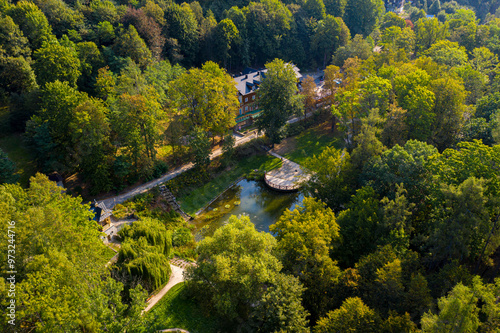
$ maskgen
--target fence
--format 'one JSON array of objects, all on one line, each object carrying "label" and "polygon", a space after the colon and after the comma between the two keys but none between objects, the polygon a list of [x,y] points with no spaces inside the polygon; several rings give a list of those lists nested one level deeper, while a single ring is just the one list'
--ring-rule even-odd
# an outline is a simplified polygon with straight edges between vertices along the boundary
[{"label": "fence", "polygon": [[299,189],[300,187],[300,185],[299,184],[295,184],[290,186],[281,185],[277,184],[274,184],[268,180],[267,175],[267,173],[266,173],[264,178],[265,182],[270,188],[283,191],[295,191]]}]

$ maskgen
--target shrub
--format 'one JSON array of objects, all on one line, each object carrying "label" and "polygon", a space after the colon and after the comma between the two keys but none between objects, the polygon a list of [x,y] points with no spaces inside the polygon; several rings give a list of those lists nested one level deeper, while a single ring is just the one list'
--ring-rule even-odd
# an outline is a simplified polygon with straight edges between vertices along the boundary
[{"label": "shrub", "polygon": [[180,227],[182,228],[178,228],[173,232],[172,239],[172,243],[174,247],[178,247],[183,246],[194,241],[194,240],[193,236],[189,228],[184,227]]},{"label": "shrub", "polygon": [[158,178],[168,171],[168,164],[162,161],[156,161],[153,172],[153,176],[154,178]]},{"label": "shrub", "polygon": [[128,208],[121,204],[119,204],[115,206],[113,210],[113,215],[116,219],[120,220],[125,218],[132,214],[131,213]]}]

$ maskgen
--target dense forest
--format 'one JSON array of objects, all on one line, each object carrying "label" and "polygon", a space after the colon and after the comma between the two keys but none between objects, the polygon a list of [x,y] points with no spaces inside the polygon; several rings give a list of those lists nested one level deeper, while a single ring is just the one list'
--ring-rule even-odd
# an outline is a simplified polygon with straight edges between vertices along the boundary
[{"label": "dense forest", "polygon": [[[304,128],[285,124],[290,115],[318,114],[303,123],[327,119],[333,133],[342,139],[342,150],[329,146],[303,163],[312,176],[303,189],[305,197],[301,206],[285,212],[270,229],[271,233],[257,232],[249,217],[231,217],[225,225],[196,244],[189,225],[176,215],[146,208],[145,198],[163,204],[153,193],[119,208],[125,210],[133,204],[140,221],[120,231],[121,245],[116,263],[111,265],[97,224],[78,193],[65,193],[41,174],[32,177],[28,188],[20,187],[16,166],[8,154],[0,150],[0,214],[1,250],[0,309],[8,314],[10,283],[7,279],[9,231],[16,223],[16,328],[5,314],[0,320],[4,332],[153,332],[157,318],[141,314],[147,296],[165,284],[171,275],[169,260],[175,250],[197,260],[186,273],[185,297],[194,301],[222,332],[497,332],[500,328],[500,224],[500,2],[419,0],[408,3],[381,0],[231,1],[209,0],[179,3],[164,0],[126,1],[0,0],[0,127],[3,135],[21,134],[40,173],[77,174],[88,196],[120,191],[127,186],[158,177],[171,168],[193,160],[197,167],[175,186],[200,186],[210,178],[210,146],[226,137],[222,159],[240,159],[251,148],[238,152],[228,133],[240,108],[233,76],[248,66],[269,70],[258,94],[263,113],[255,125],[267,135],[259,144],[274,145]],[[299,95],[295,75],[288,62],[304,70],[324,69],[323,107],[316,109],[314,85],[305,77]],[[231,168],[230,162],[218,162],[222,171]]]},{"label": "dense forest", "polygon": [[[78,173],[93,195],[121,188],[138,180],[156,177],[173,165],[185,161],[181,138],[198,126],[213,137],[226,133],[238,108],[227,72],[237,71],[248,65],[259,67],[276,58],[294,62],[301,68],[324,67],[332,63],[350,75],[342,85],[347,92],[363,91],[364,95],[344,93],[334,101],[344,108],[353,104],[352,98],[367,100],[356,110],[338,110],[353,117],[378,107],[386,127],[401,129],[398,119],[405,123],[408,134],[390,133],[389,146],[410,138],[430,142],[441,151],[460,140],[482,139],[485,144],[491,144],[496,122],[496,68],[499,49],[500,21],[495,17],[496,3],[416,2],[411,6],[405,5],[404,18],[384,9],[401,9],[380,0],[333,1],[311,0],[304,3],[283,3],[276,1],[229,3],[215,1],[183,3],[160,1],[114,3],[110,1],[70,2],[53,1],[1,3],[1,48],[0,87],[4,130],[23,133],[37,163],[37,170],[46,173],[57,171],[65,176]],[[209,94],[205,85],[218,86],[205,105],[195,105],[184,97]],[[11,181],[8,170],[2,178]],[[374,94],[384,102],[379,106]],[[429,19],[425,11],[436,15]],[[445,87],[448,95],[441,94]]]}]

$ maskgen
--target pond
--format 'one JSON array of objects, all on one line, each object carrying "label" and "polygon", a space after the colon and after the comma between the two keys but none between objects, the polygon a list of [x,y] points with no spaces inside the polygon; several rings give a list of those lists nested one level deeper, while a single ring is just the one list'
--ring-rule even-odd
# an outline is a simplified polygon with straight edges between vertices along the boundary
[{"label": "pond", "polygon": [[210,235],[227,221],[232,214],[238,216],[243,214],[248,215],[258,231],[262,231],[269,232],[269,226],[275,223],[279,217],[287,208],[293,210],[297,204],[301,203],[303,199],[303,195],[297,192],[287,193],[280,192],[269,189],[262,181],[245,180],[245,178],[227,190],[193,221],[196,227],[197,234],[197,238],[201,238],[201,234],[206,235]]}]

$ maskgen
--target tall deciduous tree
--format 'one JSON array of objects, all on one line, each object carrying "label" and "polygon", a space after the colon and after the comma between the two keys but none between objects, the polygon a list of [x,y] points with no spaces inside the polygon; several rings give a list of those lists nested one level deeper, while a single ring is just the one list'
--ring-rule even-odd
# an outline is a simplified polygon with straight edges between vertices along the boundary
[{"label": "tall deciduous tree", "polygon": [[32,91],[37,87],[36,78],[28,60],[21,56],[16,57],[0,57],[0,89],[1,93],[14,93],[18,94]]},{"label": "tall deciduous tree", "polygon": [[431,47],[434,43],[447,37],[448,34],[447,25],[440,23],[437,18],[428,19],[426,18],[422,18],[417,21],[415,25],[416,39],[416,49],[417,53],[422,53]]},{"label": "tall deciduous tree", "polygon": [[362,119],[362,123],[360,132],[354,139],[356,146],[353,150],[351,156],[353,165],[359,170],[362,169],[363,165],[372,158],[381,154],[386,149],[380,141],[377,136],[381,130],[377,127],[381,120],[378,109],[372,109],[367,117]]},{"label": "tall deciduous tree", "polygon": [[228,62],[230,59],[230,51],[232,46],[240,41],[239,31],[234,24],[230,19],[224,19],[217,24],[215,31],[215,35],[216,45],[218,45],[221,56],[223,62],[224,68],[228,68]]},{"label": "tall deciduous tree", "polygon": [[52,35],[52,30],[46,17],[43,13],[33,2],[27,1],[20,1],[14,6],[8,7],[7,13],[14,21],[19,26],[25,37],[27,37],[30,43],[31,49],[35,50],[39,48],[43,45],[43,42],[54,41],[56,37]]},{"label": "tall deciduous tree", "polygon": [[[434,210],[433,215],[435,229],[429,243],[432,249],[433,259],[438,262],[454,258],[464,261],[487,260],[487,258],[499,244],[499,233],[495,231],[495,226],[487,207],[489,201],[485,194],[485,181],[470,177],[457,187],[452,185],[444,186],[441,191],[444,197]],[[442,209],[448,207],[453,209]],[[484,253],[485,257],[481,258]]]},{"label": "tall deciduous tree", "polygon": [[28,45],[28,40],[18,26],[13,20],[10,16],[0,15],[0,56],[3,57],[19,57],[17,56],[30,57],[31,51]]},{"label": "tall deciduous tree", "polygon": [[301,84],[302,90],[301,92],[304,97],[304,118],[306,117],[308,112],[312,112],[315,108],[317,95],[316,89],[317,87],[313,77],[309,76],[307,76],[302,82]]},{"label": "tall deciduous tree", "polygon": [[118,138],[125,148],[125,152],[130,158],[137,170],[146,169],[150,169],[156,157],[156,145],[160,135],[160,121],[164,118],[164,113],[158,101],[158,97],[155,90],[151,88],[143,94],[133,95],[126,93],[119,96],[112,107],[112,113],[110,117],[112,129],[117,133]]},{"label": "tall deciduous tree", "polygon": [[314,333],[342,332],[371,333],[380,332],[380,318],[374,310],[365,305],[359,297],[355,297],[346,299],[340,308],[334,311],[330,311],[327,316],[319,320],[318,324],[314,328]]},{"label": "tall deciduous tree", "polygon": [[357,262],[361,256],[366,255],[375,250],[376,245],[383,234],[383,229],[381,223],[382,216],[379,207],[379,200],[375,191],[370,187],[364,187],[357,190],[355,195],[353,195],[351,201],[346,205],[346,209],[340,212],[337,220],[340,227],[340,231],[342,238],[342,244],[336,251],[336,256],[344,266],[350,266]]},{"label": "tall deciduous tree", "polygon": [[336,18],[331,15],[327,15],[325,18],[319,21],[314,34],[311,40],[311,49],[322,55],[323,68],[326,66],[327,62],[338,48],[347,44],[350,39],[350,34],[349,30],[341,18]]},{"label": "tall deciduous tree", "polygon": [[459,80],[450,77],[446,77],[432,81],[432,90],[436,97],[434,111],[436,118],[433,128],[432,142],[441,150],[445,149],[454,143],[459,133],[464,121],[466,91],[463,85]]},{"label": "tall deciduous tree", "polygon": [[54,170],[65,171],[75,166],[74,159],[70,157],[71,153],[72,134],[68,130],[70,124],[74,119],[75,113],[75,109],[84,99],[84,95],[80,93],[66,82],[54,81],[56,82],[47,83],[41,91],[40,102],[40,109],[35,116],[33,116],[27,125],[27,136],[36,153],[38,163],[46,173]]},{"label": "tall deciduous tree", "polygon": [[323,2],[323,0],[306,0],[303,6],[303,8],[309,17],[311,17],[317,20],[321,20],[325,17],[326,13],[325,10],[325,6]]},{"label": "tall deciduous tree", "polygon": [[[122,283],[112,279],[105,265],[109,259],[108,252],[101,239],[99,230],[88,205],[82,205],[80,197],[76,198],[61,193],[61,188],[39,173],[30,179],[30,188],[24,189],[17,185],[0,185],[0,197],[2,198],[0,231],[7,235],[8,221],[15,221],[16,239],[16,259],[25,264],[17,266],[16,285],[17,302],[16,325],[22,323],[24,329],[47,331],[95,331],[106,330],[115,332],[137,330],[141,322],[141,311],[145,304],[146,294],[141,286],[126,292]],[[0,293],[2,300],[7,299],[8,288],[1,287]],[[7,317],[0,318],[0,326],[8,331]],[[123,304],[121,292],[131,300],[130,304]],[[0,254],[1,261],[7,264],[7,252]],[[0,240],[2,247],[7,248],[7,237]],[[6,280],[3,276],[0,280],[0,285],[6,286]],[[6,303],[2,302],[2,311],[7,311]]]},{"label": "tall deciduous tree", "polygon": [[123,28],[119,31],[118,36],[113,47],[114,51],[119,55],[123,57],[129,57],[140,66],[144,69],[151,61],[152,55],[145,42],[139,35],[137,31],[133,25],[129,25],[129,28]]},{"label": "tall deciduous tree", "polygon": [[346,23],[352,34],[360,34],[367,36],[371,33],[373,28],[377,22],[385,12],[384,2],[381,0],[354,0],[348,2],[346,7],[345,18]]},{"label": "tall deciduous tree", "polygon": [[216,64],[212,62],[208,62],[203,65],[202,69],[193,68],[180,76],[169,84],[169,93],[174,105],[180,112],[189,126],[194,127],[198,126],[207,132],[211,132],[211,136],[222,135],[227,131],[227,129],[235,124],[234,118],[239,106],[237,95],[237,91],[234,85],[234,80],[222,69]]},{"label": "tall deciduous tree", "polygon": [[337,246],[340,241],[339,230],[333,211],[320,201],[313,198],[305,197],[303,202],[303,206],[293,211],[287,210],[274,225],[270,227],[271,232],[275,233],[278,243],[277,251],[280,256],[285,271],[298,277],[307,289],[304,294],[304,305],[311,313],[311,317],[314,321],[324,314],[331,305],[331,300],[327,292],[338,278],[340,271],[337,265],[329,256],[330,251]]},{"label": "tall deciduous tree", "polygon": [[304,287],[300,283],[298,279],[292,276],[279,273],[263,295],[255,309],[252,320],[257,322],[258,332],[290,332],[305,333],[310,332],[308,327],[307,313],[301,303],[302,295],[304,291]]},{"label": "tall deciduous tree", "polygon": [[34,68],[38,83],[42,86],[46,84],[57,80],[62,81],[67,81],[71,86],[76,87],[76,82],[81,74],[80,69],[80,61],[77,56],[76,50],[61,45],[57,43],[48,43],[43,47],[34,52],[35,63],[34,64]]},{"label": "tall deciduous tree", "polygon": [[152,57],[157,60],[159,60],[165,43],[165,37],[161,35],[161,26],[157,23],[153,17],[147,15],[143,8],[139,9],[134,9],[130,6],[121,20],[127,25],[132,25],[136,28],[138,33],[145,42],[151,52]]},{"label": "tall deciduous tree", "polygon": [[477,331],[480,325],[479,314],[479,309],[477,305],[479,298],[471,289],[461,284],[457,284],[447,297],[440,298],[438,302],[439,314],[426,313],[422,318],[421,323],[423,332],[435,333],[439,332],[448,331],[464,333]]},{"label": "tall deciduous tree", "polygon": [[14,162],[10,160],[8,156],[4,151],[0,149],[0,184],[7,183],[14,183],[18,180],[19,176],[15,174],[16,170],[16,166]]},{"label": "tall deciduous tree", "polygon": [[47,18],[54,32],[58,38],[72,29],[76,30],[84,24],[84,18],[82,12],[74,9],[65,2],[61,0],[47,0],[43,1],[37,0],[32,1],[40,8]]},{"label": "tall deciduous tree", "polygon": [[189,143],[190,151],[194,158],[195,166],[203,170],[209,165],[210,161],[210,140],[207,134],[204,130],[199,127],[195,127],[192,132],[189,133],[190,139]]},{"label": "tall deciduous tree", "polygon": [[270,139],[272,143],[279,143],[284,136],[284,127],[289,117],[300,109],[302,96],[297,94],[297,81],[296,74],[292,65],[279,59],[276,59],[271,62],[266,64],[267,71],[258,91],[259,99],[259,107],[263,110],[261,116],[257,119],[256,123],[259,130],[263,130]]},{"label": "tall deciduous tree", "polygon": [[325,6],[326,14],[335,16],[336,17],[344,17],[345,9],[347,2],[346,0],[325,0],[323,1]]},{"label": "tall deciduous tree", "polygon": [[216,230],[213,237],[207,237],[199,243],[197,265],[187,269],[187,287],[193,291],[196,298],[200,300],[205,306],[228,320],[245,320],[249,318],[254,304],[258,303],[264,293],[267,284],[271,282],[276,278],[276,274],[281,270],[282,265],[272,252],[276,245],[276,241],[272,235],[262,232],[257,232],[248,217],[237,218],[232,215],[228,224]]},{"label": "tall deciduous tree", "polygon": [[173,3],[167,7],[165,11],[165,18],[168,23],[166,27],[168,32],[167,35],[176,40],[179,44],[180,50],[184,58],[183,61],[187,66],[193,65],[195,63],[199,45],[198,23],[197,23],[196,18],[190,6],[186,3],[180,5]]},{"label": "tall deciduous tree", "polygon": [[306,167],[312,171],[312,176],[308,182],[307,187],[314,196],[327,204],[328,206],[337,211],[347,202],[354,191],[355,178],[354,173],[355,171],[351,163],[350,156],[346,150],[341,151],[331,147],[327,147],[320,155],[315,156],[306,163]]}]

